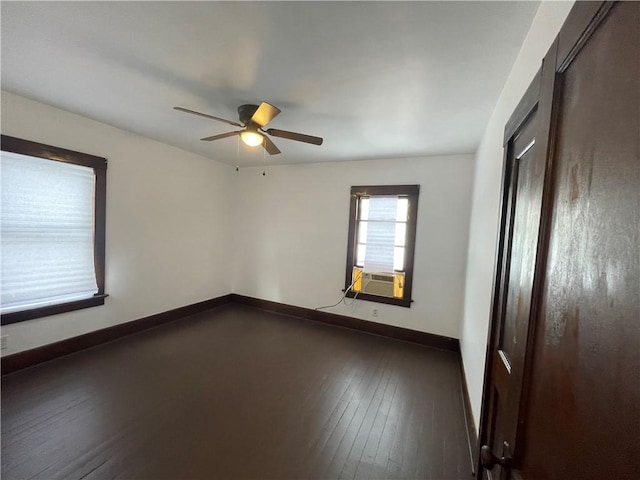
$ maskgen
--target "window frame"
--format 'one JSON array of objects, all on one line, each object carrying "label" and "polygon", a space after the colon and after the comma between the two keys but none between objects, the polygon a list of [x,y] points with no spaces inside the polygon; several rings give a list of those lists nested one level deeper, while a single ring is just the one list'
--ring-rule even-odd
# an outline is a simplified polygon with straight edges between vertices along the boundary
[{"label": "window frame", "polygon": [[93,169],[95,176],[94,207],[94,229],[93,233],[94,245],[94,263],[98,292],[91,297],[84,299],[2,314],[0,316],[0,324],[5,325],[101,305],[105,303],[105,246],[106,224],[106,181],[107,159],[105,158],[5,135],[0,135],[0,149],[3,151],[88,167]]},{"label": "window frame", "polygon": [[[344,292],[346,292],[346,297],[374,302],[401,306],[409,308],[412,302],[412,290],[417,222],[417,210],[420,185],[378,185],[376,186],[352,186],[350,195],[349,223]],[[408,197],[406,244],[404,262],[404,270],[405,274],[403,292],[403,298],[394,298],[361,292],[347,291],[352,283],[353,269],[356,265],[358,221],[358,211],[359,199],[364,196],[375,196],[377,195],[399,196]]]}]

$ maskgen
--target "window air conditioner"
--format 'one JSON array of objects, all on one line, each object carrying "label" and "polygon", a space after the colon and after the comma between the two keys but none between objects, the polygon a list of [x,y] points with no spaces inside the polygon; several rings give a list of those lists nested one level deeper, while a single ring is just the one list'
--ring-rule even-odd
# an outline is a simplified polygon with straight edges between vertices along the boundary
[{"label": "window air conditioner", "polygon": [[375,273],[363,272],[362,275],[362,292],[375,295],[390,297],[394,297],[394,274]]}]

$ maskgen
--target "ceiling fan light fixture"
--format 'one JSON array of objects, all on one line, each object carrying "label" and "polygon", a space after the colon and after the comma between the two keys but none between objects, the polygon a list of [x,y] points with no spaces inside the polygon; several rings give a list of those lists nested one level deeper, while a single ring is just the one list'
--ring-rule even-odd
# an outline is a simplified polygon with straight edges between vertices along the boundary
[{"label": "ceiling fan light fixture", "polygon": [[207,142],[238,136],[247,146],[254,147],[262,145],[269,155],[276,155],[282,153],[269,137],[271,136],[278,137],[305,143],[317,145],[322,145],[324,138],[294,132],[270,128],[263,129],[269,122],[281,112],[278,108],[263,101],[259,106],[251,104],[240,105],[237,110],[241,124],[222,118],[181,107],[173,107],[179,111],[200,116],[243,128],[244,129],[206,137],[200,139]]},{"label": "ceiling fan light fixture", "polygon": [[245,144],[251,147],[254,147],[262,144],[264,139],[262,135],[255,131],[249,130],[245,130],[240,133],[240,137]]}]

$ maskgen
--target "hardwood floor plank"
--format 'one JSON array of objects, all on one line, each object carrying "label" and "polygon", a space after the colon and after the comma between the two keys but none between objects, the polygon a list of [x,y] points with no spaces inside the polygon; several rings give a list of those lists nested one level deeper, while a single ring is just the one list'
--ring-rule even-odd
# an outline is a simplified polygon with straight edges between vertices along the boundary
[{"label": "hardwood floor plank", "polygon": [[391,448],[388,454],[387,471],[387,478],[391,479],[402,478],[402,466],[404,462],[405,455],[405,451],[411,449],[412,439],[411,435],[414,418],[418,403],[418,395],[413,386],[410,378],[411,366],[407,364],[403,370],[403,376],[407,382],[407,389],[404,398],[403,407],[400,411],[399,419],[395,434],[393,439]]},{"label": "hardwood floor plank", "polygon": [[359,434],[359,440],[362,448],[358,448],[351,464],[356,467],[352,478],[367,478],[371,473],[371,467],[377,451],[386,420],[392,398],[396,391],[398,379],[398,376],[394,374],[396,370],[396,360],[395,355],[392,355],[390,364],[388,370],[390,374],[387,380],[379,402],[370,409],[371,425],[367,430],[361,430]]},{"label": "hardwood floor plank", "polygon": [[386,368],[386,364],[389,359],[385,356],[381,356],[376,368],[362,390],[359,390],[354,397],[353,406],[353,415],[349,417],[343,417],[344,426],[342,430],[343,434],[339,441],[331,462],[325,472],[326,478],[339,478],[350,456],[358,433],[364,421],[367,410],[379,386],[382,375]]},{"label": "hardwood floor plank", "polygon": [[251,479],[424,478],[434,480],[468,478],[468,455],[456,354],[427,347],[268,312],[241,305],[230,304],[180,322],[175,322],[2,377],[1,442],[2,479],[152,479]]},{"label": "hardwood floor plank", "polygon": [[390,403],[384,427],[382,431],[380,440],[373,461],[373,471],[376,478],[396,478],[400,464],[392,459],[393,446],[400,428],[401,421],[408,411],[408,386],[407,377],[403,373],[409,366],[406,362],[405,356],[399,355],[397,361],[397,381],[393,396]]},{"label": "hardwood floor plank", "polygon": [[326,471],[335,456],[341,441],[359,405],[358,395],[364,390],[367,383],[378,367],[374,361],[370,361],[363,366],[359,365],[351,366],[357,373],[334,410],[325,424],[327,426],[319,437],[316,443],[318,446],[309,461],[310,469],[308,473],[310,477],[323,478],[328,478]]},{"label": "hardwood floor plank", "polygon": [[[393,375],[387,384],[382,400],[376,412],[372,427],[367,434],[363,450],[358,462],[354,477],[352,478],[384,478],[386,474],[386,466],[375,468],[374,460],[378,452],[384,430],[387,423],[392,402],[396,394],[399,380],[397,375]],[[394,360],[394,371],[396,366]]]}]

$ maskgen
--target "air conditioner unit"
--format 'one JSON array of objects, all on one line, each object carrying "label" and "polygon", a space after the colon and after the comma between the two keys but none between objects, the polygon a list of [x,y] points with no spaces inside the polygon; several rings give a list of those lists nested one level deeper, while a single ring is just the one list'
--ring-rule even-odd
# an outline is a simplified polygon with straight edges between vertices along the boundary
[{"label": "air conditioner unit", "polygon": [[375,295],[390,297],[394,297],[394,275],[392,274],[362,272],[362,292]]}]

